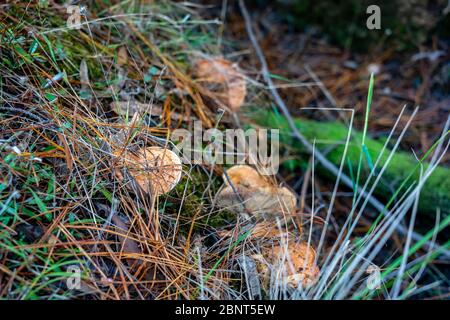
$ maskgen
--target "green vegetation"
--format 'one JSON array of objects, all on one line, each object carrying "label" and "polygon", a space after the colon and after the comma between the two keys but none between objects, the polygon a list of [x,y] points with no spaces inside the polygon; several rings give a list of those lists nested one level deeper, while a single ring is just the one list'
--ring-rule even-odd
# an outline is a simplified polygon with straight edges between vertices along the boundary
[{"label": "green vegetation", "polygon": [[[376,191],[378,195],[389,199],[391,195],[397,194],[398,196],[417,183],[421,168],[425,171],[429,166],[426,161],[433,150],[429,150],[428,154],[418,161],[412,155],[402,151],[396,151],[383,174],[382,182],[377,187]],[[332,150],[328,150],[326,155],[329,160],[337,166],[341,163],[349,128],[341,123],[324,122],[302,119],[297,119],[296,124],[302,134],[311,141],[316,140],[316,145],[319,150],[323,150],[332,146]],[[384,144],[371,138],[363,138],[363,133],[353,130],[351,140],[348,145],[346,161],[349,165],[346,173],[350,176],[356,176],[361,152],[361,141],[365,141],[367,155],[364,159],[364,168],[361,172],[360,181],[366,181],[370,174],[373,167],[373,162],[380,157],[378,166],[375,170],[375,175],[386,162],[391,152],[389,148],[381,154]],[[419,205],[421,211],[434,214],[437,208],[448,214],[450,206],[450,170],[445,167],[438,166],[429,177],[422,190]],[[305,152],[304,147],[295,142],[285,118],[275,112],[255,114],[254,118],[259,125],[270,128],[279,128],[281,142],[288,146],[294,147],[296,150]],[[327,170],[321,170],[326,174]]]},{"label": "green vegetation", "polygon": [[[448,26],[450,19],[449,15],[442,12],[447,5],[447,1],[435,1],[387,0],[374,2],[367,0],[334,1],[330,0],[321,1],[301,0],[293,1],[278,1],[281,13],[286,17],[287,22],[303,30],[312,26],[318,27],[323,32],[333,41],[346,48],[361,51],[369,51],[375,42],[379,46],[385,43],[399,50],[406,50],[413,49],[428,40],[432,34],[448,37]],[[381,30],[370,30],[366,28],[366,21],[369,16],[366,12],[367,6],[377,4],[381,9]]]}]

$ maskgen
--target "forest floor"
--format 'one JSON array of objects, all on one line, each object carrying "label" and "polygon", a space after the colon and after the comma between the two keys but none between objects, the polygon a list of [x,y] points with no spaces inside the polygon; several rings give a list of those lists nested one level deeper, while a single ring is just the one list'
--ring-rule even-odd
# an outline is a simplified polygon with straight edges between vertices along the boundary
[{"label": "forest floor", "polygon": [[[438,299],[449,297],[448,253],[450,249],[448,208],[437,202],[427,210],[422,203],[434,203],[434,194],[448,202],[448,120],[450,100],[448,89],[449,56],[448,43],[435,41],[413,53],[399,53],[380,46],[365,54],[350,52],[329,43],[316,31],[300,32],[281,21],[271,8],[253,10],[246,20],[236,3],[223,12],[222,7],[166,1],[155,3],[120,1],[93,3],[81,18],[81,28],[67,28],[67,8],[50,0],[47,4],[5,4],[0,15],[0,101],[0,299],[320,299],[379,299],[420,297]],[[183,164],[180,181],[159,171],[162,165],[142,165],[141,151],[149,147],[176,150],[168,138],[176,129],[191,129],[195,120],[201,121],[205,129],[268,128],[283,129],[280,168],[278,174],[265,179],[250,169],[238,179],[231,174],[233,166],[218,164]],[[347,175],[351,185],[340,184],[319,158],[323,154],[330,162],[337,146],[349,147],[348,160],[337,175]],[[268,65],[269,75],[289,111],[286,116],[271,90],[249,33],[249,25]],[[343,140],[350,117],[338,109],[353,110],[355,135],[351,142]],[[284,123],[292,117],[309,142],[302,143]],[[172,188],[156,194],[150,179],[172,183]],[[218,64],[233,76],[211,72]],[[418,201],[420,189],[431,198]],[[229,198],[219,198],[228,187]],[[262,215],[253,207],[264,206]],[[392,150],[392,165],[386,154]],[[330,164],[339,169],[340,161]],[[293,207],[286,204],[293,197]]]}]

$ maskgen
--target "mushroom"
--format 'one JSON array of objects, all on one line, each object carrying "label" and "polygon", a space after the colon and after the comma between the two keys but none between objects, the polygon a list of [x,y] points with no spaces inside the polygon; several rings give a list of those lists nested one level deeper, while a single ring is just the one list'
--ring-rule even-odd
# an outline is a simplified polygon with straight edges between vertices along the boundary
[{"label": "mushroom", "polygon": [[318,267],[315,263],[316,254],[313,248],[304,242],[292,242],[287,245],[278,244],[273,246],[264,248],[261,254],[251,256],[256,262],[257,268],[262,278],[263,285],[267,290],[271,275],[271,272],[282,270],[282,283],[292,288],[297,288],[300,286],[304,288],[309,287],[315,283],[319,275],[320,271]]},{"label": "mushroom", "polygon": [[[289,238],[289,232],[282,228],[280,229],[274,226],[274,223],[271,221],[262,221],[255,224],[252,229],[251,233],[249,235],[249,240],[270,240],[284,238]],[[232,237],[235,232],[234,230],[218,230],[217,233],[219,237]]]},{"label": "mushroom", "polygon": [[181,178],[182,172],[182,164],[180,158],[173,152],[166,148],[154,147],[143,148],[134,153],[126,151],[119,150],[113,153],[118,159],[118,166],[115,170],[116,177],[120,180],[124,180],[124,172],[127,172],[142,191],[156,196],[164,194],[172,190],[177,185]]},{"label": "mushroom", "polygon": [[226,208],[239,213],[245,214],[249,213],[256,217],[273,217],[286,214],[292,214],[296,209],[296,197],[287,187],[279,187],[270,183],[253,168],[246,165],[237,165],[227,170],[224,176],[224,184],[221,190],[217,195],[216,202],[219,206]]},{"label": "mushroom", "polygon": [[267,187],[268,183],[263,176],[262,176],[253,168],[249,166],[245,165],[235,165],[227,170],[225,175],[223,173],[223,179],[226,185],[230,186],[231,184],[236,185],[240,185],[247,188],[262,188]]},{"label": "mushroom", "polygon": [[[316,253],[313,248],[304,242],[294,241],[295,237],[285,228],[279,228],[272,222],[265,220],[256,223],[249,236],[249,241],[257,241],[262,247],[262,252],[251,256],[255,262],[262,281],[262,285],[267,291],[273,272],[282,271],[282,283],[292,288],[296,288],[300,286],[304,288],[311,286],[317,279],[320,271],[315,262]],[[216,199],[217,204],[242,214],[249,213],[256,217],[272,218],[284,214],[293,214],[296,209],[296,197],[287,187],[279,187],[273,184],[251,167],[246,165],[237,165],[227,170],[224,176],[224,184]],[[229,231],[224,231],[219,234],[224,237],[230,237],[233,233]],[[301,228],[296,230],[301,232]]]},{"label": "mushroom", "polygon": [[[298,237],[284,228],[280,228],[268,221],[264,221],[255,224],[247,240],[257,244],[261,251],[250,256],[254,262],[257,270],[262,287],[267,292],[270,288],[270,279],[276,277],[274,285],[285,285],[291,288],[308,288],[316,282],[320,274],[320,270],[316,263],[316,253],[314,249],[304,241],[298,241]],[[220,231],[219,236],[227,238],[234,235],[234,231]]]},{"label": "mushroom", "polygon": [[202,59],[197,61],[195,65],[194,70],[199,82],[203,82],[210,85],[218,85],[220,88],[214,88],[210,91],[217,92],[217,100],[223,103],[233,111],[237,111],[245,101],[246,92],[246,86],[245,77],[239,69],[229,61],[221,58],[210,58],[206,59]]}]

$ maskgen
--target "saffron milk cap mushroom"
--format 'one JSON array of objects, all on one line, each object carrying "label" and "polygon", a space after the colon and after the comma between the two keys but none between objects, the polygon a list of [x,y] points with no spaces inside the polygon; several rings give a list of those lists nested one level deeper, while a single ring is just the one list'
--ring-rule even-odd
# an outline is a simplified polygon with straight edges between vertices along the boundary
[{"label": "saffron milk cap mushroom", "polygon": [[251,167],[246,165],[236,165],[226,171],[223,178],[224,184],[221,190],[217,195],[217,205],[239,213],[245,214],[249,213],[257,217],[273,217],[293,214],[296,209],[296,197],[287,187],[279,187],[273,184],[258,173],[258,171]]},{"label": "saffron milk cap mushroom", "polygon": [[271,276],[271,272],[275,271],[277,274],[281,274],[281,282],[292,288],[298,288],[299,286],[305,288],[309,287],[316,282],[320,273],[320,269],[315,263],[316,254],[313,248],[304,242],[290,242],[287,244],[279,244],[264,248],[261,253],[251,256],[255,259],[257,267],[263,279],[263,284],[267,286]]},{"label": "saffron milk cap mushroom", "polygon": [[247,91],[245,77],[243,73],[239,70],[237,66],[233,64],[229,61],[221,58],[208,58],[199,60],[195,63],[194,72],[200,83],[211,84],[220,87],[210,90],[216,93],[218,99],[233,111],[237,111],[244,102]]},{"label": "saffron milk cap mushroom", "polygon": [[134,153],[127,151],[124,152],[118,151],[113,154],[119,158],[117,167],[114,172],[119,180],[124,180],[123,172],[125,169],[137,185],[145,192],[156,196],[164,194],[172,190],[180,181],[182,174],[182,163],[180,158],[173,152],[170,149],[153,146],[153,147],[142,148]]}]

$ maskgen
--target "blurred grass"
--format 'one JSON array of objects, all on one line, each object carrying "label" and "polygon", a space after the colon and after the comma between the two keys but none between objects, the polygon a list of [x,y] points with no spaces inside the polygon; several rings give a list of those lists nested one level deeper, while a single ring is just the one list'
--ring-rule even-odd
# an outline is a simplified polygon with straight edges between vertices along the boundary
[{"label": "blurred grass", "polygon": [[[330,0],[321,1],[301,0],[278,0],[276,6],[280,16],[290,25],[304,30],[313,26],[317,28],[335,43],[347,49],[362,52],[369,52],[373,47],[382,45],[401,51],[415,49],[425,42],[430,40],[434,37],[449,38],[448,26],[450,22],[450,15],[443,13],[448,1],[442,0],[438,1],[418,0],[383,0],[374,2],[367,0],[347,0],[338,2]],[[369,30],[366,26],[366,22],[369,15],[365,11],[369,5],[378,5],[381,10],[381,30]]]}]

